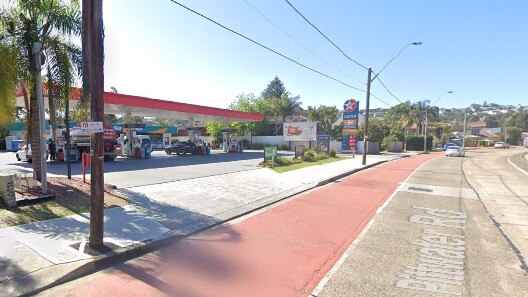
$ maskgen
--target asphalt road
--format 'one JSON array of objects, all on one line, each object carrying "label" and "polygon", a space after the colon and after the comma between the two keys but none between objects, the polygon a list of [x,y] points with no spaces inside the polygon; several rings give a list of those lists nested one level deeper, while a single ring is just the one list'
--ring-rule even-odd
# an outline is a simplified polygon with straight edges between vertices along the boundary
[{"label": "asphalt road", "polygon": [[[246,151],[242,153],[226,153],[218,151],[212,151],[211,155],[189,156],[166,155],[165,151],[155,151],[150,159],[117,158],[114,162],[104,162],[105,182],[121,188],[126,188],[189,179],[255,169],[262,160],[264,154],[259,151]],[[0,169],[21,172],[32,172],[30,163],[16,161],[15,153],[9,152],[0,153]],[[62,163],[54,164],[48,163],[48,172],[50,176],[66,176],[67,172],[66,164]],[[82,176],[81,163],[72,163],[72,176]],[[287,155],[292,153],[282,151],[280,155]]]},{"label": "asphalt road", "polygon": [[528,270],[526,266],[528,230],[528,177],[520,173],[507,163],[508,156],[520,153],[521,148],[506,150],[487,149],[469,152],[465,158],[442,157],[432,160],[419,169],[409,180],[402,184],[390,203],[376,218],[359,243],[347,251],[349,257],[344,257],[341,265],[335,269],[324,289],[314,291],[314,296],[515,296],[528,296]]}]

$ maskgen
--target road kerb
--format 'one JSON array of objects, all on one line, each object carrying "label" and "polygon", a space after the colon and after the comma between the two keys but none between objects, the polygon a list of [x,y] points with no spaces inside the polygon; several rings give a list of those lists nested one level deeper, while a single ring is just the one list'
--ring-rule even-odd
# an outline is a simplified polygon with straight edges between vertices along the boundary
[{"label": "road kerb", "polygon": [[[511,165],[517,170],[521,173],[528,176],[528,172],[525,170],[521,168],[512,161],[511,162],[511,158],[512,156],[511,156],[507,158],[507,162]],[[513,157],[521,156],[522,159],[523,157],[526,153],[520,153],[522,154],[514,155]]]}]

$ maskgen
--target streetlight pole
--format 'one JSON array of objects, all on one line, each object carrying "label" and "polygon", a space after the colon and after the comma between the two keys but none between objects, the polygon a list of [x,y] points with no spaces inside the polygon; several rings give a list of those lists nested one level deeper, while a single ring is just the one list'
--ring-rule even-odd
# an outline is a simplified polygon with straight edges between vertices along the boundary
[{"label": "streetlight pole", "polygon": [[371,78],[373,72],[371,68],[368,68],[368,76],[367,83],[366,100],[365,121],[364,132],[363,139],[364,137],[363,146],[362,165],[366,165],[366,159],[368,143],[368,121],[369,113],[370,91],[372,82],[386,69],[388,65],[400,55],[408,46],[413,45],[422,45],[422,42],[414,42],[405,45],[391,60],[389,60],[375,76]]},{"label": "streetlight pole", "polygon": [[464,110],[464,116],[463,133],[463,139],[462,144],[463,152],[465,152],[465,142],[466,134],[467,114],[467,110]]},{"label": "streetlight pole", "polygon": [[[425,106],[425,118],[424,137],[424,147],[423,152],[425,153],[427,149],[426,150],[427,142],[427,128],[428,124],[427,111],[427,106]],[[433,106],[434,106],[435,103],[440,100],[441,97],[446,94],[451,94],[454,92],[452,91],[448,91],[443,93],[430,105]]]}]

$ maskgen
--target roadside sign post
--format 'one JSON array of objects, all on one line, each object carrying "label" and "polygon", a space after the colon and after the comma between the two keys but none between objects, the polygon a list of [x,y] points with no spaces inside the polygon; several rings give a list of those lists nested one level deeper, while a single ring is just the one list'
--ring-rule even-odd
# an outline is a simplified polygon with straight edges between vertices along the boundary
[{"label": "roadside sign post", "polygon": [[101,121],[96,121],[92,122],[81,122],[80,124],[81,132],[86,133],[100,133],[104,132],[103,126],[103,122]]},{"label": "roadside sign post", "polygon": [[277,147],[275,146],[264,147],[264,161],[271,161],[272,163],[272,168],[274,168],[275,159],[277,154]]}]

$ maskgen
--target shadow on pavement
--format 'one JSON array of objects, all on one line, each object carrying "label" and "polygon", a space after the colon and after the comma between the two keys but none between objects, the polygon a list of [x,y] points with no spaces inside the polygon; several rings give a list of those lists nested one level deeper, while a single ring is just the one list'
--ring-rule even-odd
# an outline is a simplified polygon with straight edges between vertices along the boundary
[{"label": "shadow on pavement", "polygon": [[[183,241],[174,243],[150,255],[147,259],[115,265],[114,268],[131,277],[170,296],[215,296],[215,286],[222,285],[234,280],[249,278],[250,274],[242,267],[231,261],[230,257],[226,257],[225,248],[229,248],[229,244],[241,242],[240,233],[228,226],[223,225],[204,232],[205,239],[188,238]],[[225,250],[218,250],[212,245],[223,245]]]},{"label": "shadow on pavement", "polygon": [[[31,276],[30,272],[19,266],[16,262],[9,258],[0,255],[0,291],[2,296],[17,296],[21,295],[18,292],[33,288],[35,284],[35,279]],[[12,281],[13,278],[18,278],[20,281]]]},{"label": "shadow on pavement", "polygon": [[186,209],[182,208],[166,203],[152,199],[142,193],[135,192],[127,189],[120,189],[119,192],[123,194],[123,196],[137,207],[144,215],[152,218],[174,232],[181,234],[188,234],[205,227],[219,223],[219,219],[205,215]]}]

